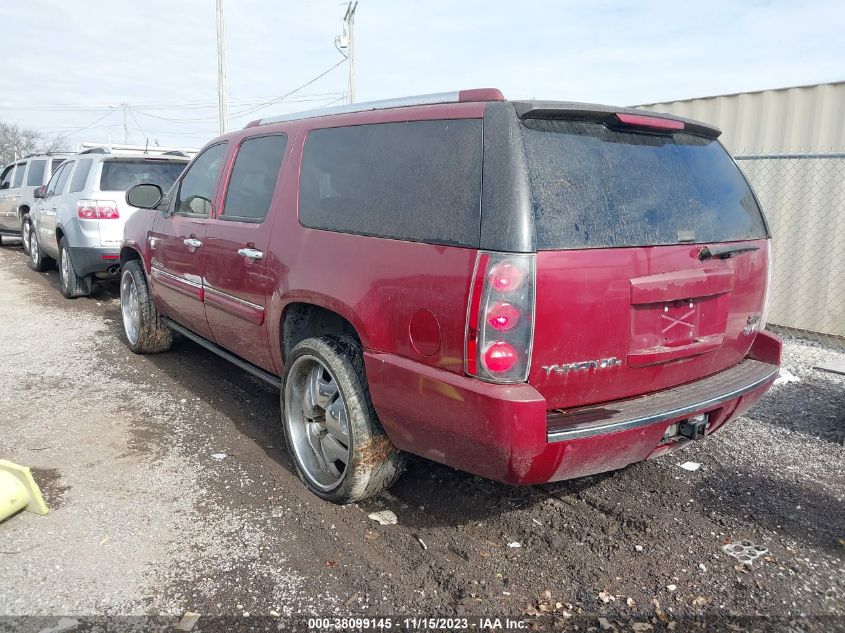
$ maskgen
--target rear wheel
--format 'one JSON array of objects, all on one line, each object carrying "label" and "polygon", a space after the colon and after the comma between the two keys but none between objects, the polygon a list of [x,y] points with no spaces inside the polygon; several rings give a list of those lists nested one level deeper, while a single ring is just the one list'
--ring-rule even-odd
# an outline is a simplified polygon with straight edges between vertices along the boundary
[{"label": "rear wheel", "polygon": [[55,261],[51,258],[43,253],[38,240],[37,232],[31,230],[30,235],[30,252],[29,267],[38,272],[43,272],[50,269],[55,265]]},{"label": "rear wheel", "polygon": [[30,248],[29,246],[31,230],[31,223],[28,213],[23,215],[21,223],[21,235],[24,253],[28,255],[30,254]]},{"label": "rear wheel", "polygon": [[125,335],[130,349],[135,353],[146,354],[166,351],[171,347],[173,339],[173,331],[162,322],[153,302],[140,260],[131,260],[123,266],[120,291],[121,311]]},{"label": "rear wheel", "polygon": [[60,256],[59,259],[59,268],[60,288],[63,295],[69,299],[90,295],[92,290],[93,280],[91,275],[85,276],[77,275],[70,256],[70,252],[67,246],[67,240],[63,237],[59,245]]},{"label": "rear wheel", "polygon": [[363,361],[358,344],[352,338],[327,336],[304,340],[295,346],[290,355],[283,381],[282,398],[283,422],[288,448],[300,478],[313,493],[327,500],[341,504],[356,502],[386,489],[396,481],[404,468],[405,457],[389,440],[379,422],[372,404],[364,372]]}]

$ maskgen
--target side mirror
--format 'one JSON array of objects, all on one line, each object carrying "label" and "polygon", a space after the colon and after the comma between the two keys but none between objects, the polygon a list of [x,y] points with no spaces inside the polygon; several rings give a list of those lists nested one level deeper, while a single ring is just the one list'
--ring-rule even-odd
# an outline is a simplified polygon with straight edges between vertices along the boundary
[{"label": "side mirror", "polygon": [[152,209],[156,208],[163,198],[163,191],[157,184],[142,183],[134,186],[129,189],[126,194],[126,202],[131,206],[146,209]]},{"label": "side mirror", "polygon": [[46,186],[42,185],[43,186],[40,186],[35,189],[33,194],[35,199],[41,199],[45,197],[46,190]]}]

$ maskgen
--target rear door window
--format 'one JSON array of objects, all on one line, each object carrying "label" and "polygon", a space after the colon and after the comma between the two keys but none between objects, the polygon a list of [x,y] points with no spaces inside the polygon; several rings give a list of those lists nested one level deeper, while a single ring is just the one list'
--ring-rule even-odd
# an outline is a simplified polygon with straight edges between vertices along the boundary
[{"label": "rear door window", "polygon": [[101,191],[125,191],[137,184],[146,183],[158,185],[164,192],[168,191],[183,170],[185,164],[180,162],[144,160],[104,160],[102,166],[99,187]]},{"label": "rear door window", "polygon": [[32,160],[30,163],[26,179],[26,186],[38,186],[42,185],[46,166],[46,162],[45,158],[40,160]]},{"label": "rear door window", "polygon": [[764,238],[767,232],[760,210],[746,181],[724,148],[716,140],[688,134],[661,135],[611,129],[600,123],[577,121],[528,119],[523,121],[523,135],[531,186],[538,249],[569,249],[722,242]]},{"label": "rear door window", "polygon": [[93,161],[93,159],[81,159],[77,161],[77,165],[73,173],[69,190],[70,193],[79,192],[84,190]]},{"label": "rear door window", "polygon": [[12,185],[13,188],[18,188],[22,186],[24,179],[25,171],[26,167],[26,163],[19,163],[16,167],[13,184]]},{"label": "rear door window", "polygon": [[69,178],[74,161],[64,162],[58,173],[58,177],[50,181],[54,184],[54,188],[51,192],[47,191],[52,195],[60,195],[64,192],[65,186]]},{"label": "rear door window", "polygon": [[240,146],[232,171],[228,185],[221,219],[251,222],[261,222],[265,217],[269,208],[276,185],[287,142],[286,135],[271,135],[246,139]]},{"label": "rear door window", "polygon": [[440,244],[477,247],[480,239],[480,216],[482,125],[479,119],[459,119],[374,124],[312,130],[305,141],[300,178],[299,215],[301,223],[308,227],[373,236]]}]

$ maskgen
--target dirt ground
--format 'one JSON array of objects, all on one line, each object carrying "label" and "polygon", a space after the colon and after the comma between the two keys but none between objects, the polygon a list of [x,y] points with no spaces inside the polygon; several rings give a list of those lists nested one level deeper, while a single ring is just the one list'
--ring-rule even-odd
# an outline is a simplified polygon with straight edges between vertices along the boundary
[{"label": "dirt ground", "polygon": [[[122,616],[157,616],[156,622],[172,625],[188,610],[202,615],[193,630],[211,630],[213,622],[254,623],[275,631],[277,619],[306,615],[509,616],[530,626],[607,630],[845,630],[845,380],[812,369],[802,345],[789,343],[784,364],[801,380],[777,386],[745,417],[717,435],[673,454],[613,473],[551,485],[520,488],[501,485],[415,457],[394,489],[362,504],[340,507],[320,501],[302,487],[284,450],[276,391],[187,340],[179,340],[171,352],[153,356],[133,356],[123,342],[116,284],[100,286],[93,297],[67,301],[59,294],[56,271],[39,274],[28,269],[19,246],[0,247],[0,456],[32,467],[51,511],[45,518],[24,512],[0,524],[0,616],[46,616],[39,620],[5,618],[7,628],[83,631],[85,622],[128,622]],[[769,550],[749,568],[722,553],[722,544],[743,539]],[[381,526],[366,516],[376,509],[391,509],[399,525]],[[678,466],[687,460],[702,464],[695,472]]]}]

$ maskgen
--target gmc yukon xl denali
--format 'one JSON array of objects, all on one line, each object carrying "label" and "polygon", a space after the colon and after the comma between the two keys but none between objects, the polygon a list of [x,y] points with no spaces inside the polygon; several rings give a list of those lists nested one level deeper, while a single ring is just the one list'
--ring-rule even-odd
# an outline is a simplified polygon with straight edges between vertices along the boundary
[{"label": "gmc yukon xl denali", "polygon": [[388,486],[400,475],[406,451],[504,483],[531,484],[589,475],[657,456],[715,432],[758,400],[778,375],[781,341],[764,330],[770,256],[769,232],[757,201],[742,174],[718,140],[719,130],[702,123],[637,110],[567,102],[507,102],[497,89],[480,89],[315,111],[258,120],[205,146],[166,195],[157,185],[139,184],[127,193],[128,204],[144,208],[128,220],[121,252],[121,305],[127,343],[137,353],[164,352],[178,332],[280,388],[283,426],[291,457],[302,480],[315,494],[339,504],[359,500]]}]

